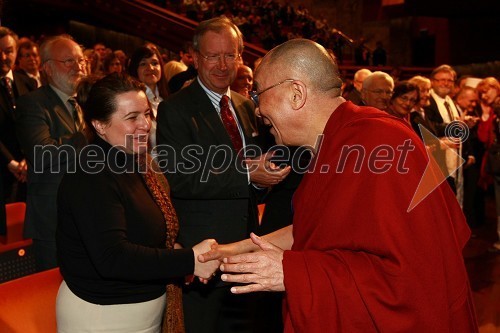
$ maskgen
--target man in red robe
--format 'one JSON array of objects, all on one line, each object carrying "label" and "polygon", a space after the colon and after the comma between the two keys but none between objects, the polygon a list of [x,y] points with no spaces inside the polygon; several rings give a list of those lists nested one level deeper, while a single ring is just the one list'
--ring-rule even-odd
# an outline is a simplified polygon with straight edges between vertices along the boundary
[{"label": "man in red robe", "polygon": [[231,288],[233,294],[259,291],[285,291],[284,312],[285,332],[432,332],[469,333],[478,331],[462,250],[469,237],[470,233],[460,208],[447,184],[443,183],[428,194],[416,205],[410,206],[429,162],[429,157],[420,139],[406,123],[374,108],[356,106],[340,97],[341,82],[335,62],[319,44],[303,39],[295,39],[278,46],[266,55],[256,73],[257,94],[253,94],[264,122],[272,127],[271,132],[279,143],[295,146],[312,146],[316,156],[293,199],[294,215],[293,225],[261,238],[254,235],[248,240],[219,247],[200,259],[204,260],[225,257],[221,267],[223,281],[245,283]]}]

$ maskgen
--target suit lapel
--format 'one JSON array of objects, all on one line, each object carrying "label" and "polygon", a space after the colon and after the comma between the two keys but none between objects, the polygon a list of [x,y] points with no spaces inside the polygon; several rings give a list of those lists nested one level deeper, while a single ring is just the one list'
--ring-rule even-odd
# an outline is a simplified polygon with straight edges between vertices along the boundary
[{"label": "suit lapel", "polygon": [[217,144],[223,144],[232,147],[232,143],[230,138],[224,126],[218,113],[207,95],[203,89],[199,84],[197,80],[191,84],[193,92],[193,99],[194,103],[196,103],[195,107],[198,112],[198,114],[202,120],[212,132],[215,138]]},{"label": "suit lapel", "polygon": [[53,109],[56,114],[67,127],[71,129],[71,132],[76,132],[75,124],[73,119],[69,113],[65,105],[54,90],[48,85],[47,85],[40,89],[45,89],[47,97],[52,102],[49,104],[53,105]]},{"label": "suit lapel", "polygon": [[241,125],[243,132],[245,136],[246,143],[249,144],[249,140],[258,134],[256,129],[249,117],[250,110],[247,109],[244,104],[245,100],[240,97],[236,93],[232,92],[232,98],[233,106],[236,112],[238,119],[240,125]]}]

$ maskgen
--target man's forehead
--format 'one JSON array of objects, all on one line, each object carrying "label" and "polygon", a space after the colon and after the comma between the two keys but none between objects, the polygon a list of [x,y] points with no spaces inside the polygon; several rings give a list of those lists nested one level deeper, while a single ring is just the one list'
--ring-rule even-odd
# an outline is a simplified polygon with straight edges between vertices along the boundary
[{"label": "man's forehead", "polygon": [[447,71],[442,71],[435,74],[436,79],[437,77],[441,77],[448,76],[446,77],[451,77],[454,75],[451,72]]},{"label": "man's forehead", "polygon": [[12,36],[8,35],[5,36],[0,38],[0,42],[1,41],[6,44],[10,46],[11,45],[15,45],[15,40]]}]

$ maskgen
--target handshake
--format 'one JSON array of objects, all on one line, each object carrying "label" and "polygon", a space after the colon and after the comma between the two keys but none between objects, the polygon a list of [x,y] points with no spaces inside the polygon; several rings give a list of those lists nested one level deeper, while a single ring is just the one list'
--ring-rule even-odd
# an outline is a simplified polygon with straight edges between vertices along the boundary
[{"label": "handshake", "polygon": [[195,263],[193,276],[187,278],[186,283],[192,282],[195,276],[204,284],[208,283],[209,280],[215,276],[221,265],[224,257],[236,254],[235,252],[231,253],[229,252],[230,244],[224,245],[219,245],[215,239],[207,239],[193,246],[194,258]]},{"label": "handshake", "polygon": [[222,270],[221,280],[227,282],[242,283],[246,285],[233,286],[230,292],[237,293],[245,293],[259,291],[284,291],[282,259],[283,261],[283,249],[252,233],[250,238],[242,241],[229,244],[219,244],[213,239],[208,239],[201,242],[193,247],[195,265],[194,270],[194,276],[185,280],[187,284],[193,281],[195,275],[201,282],[205,284],[215,276],[218,269]]}]

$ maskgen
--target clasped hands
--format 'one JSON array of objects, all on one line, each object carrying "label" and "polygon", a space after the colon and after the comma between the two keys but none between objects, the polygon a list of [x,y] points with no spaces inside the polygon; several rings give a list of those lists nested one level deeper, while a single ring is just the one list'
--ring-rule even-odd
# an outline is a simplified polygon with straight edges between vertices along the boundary
[{"label": "clasped hands", "polygon": [[[239,254],[237,243],[221,245],[214,240],[206,240],[197,245],[193,248],[196,257],[195,264],[195,275],[199,277],[202,283],[207,283],[210,278],[215,275],[218,268],[223,272],[221,279],[226,282],[235,283],[239,283],[231,288],[231,292],[237,294],[261,291],[284,291],[284,284],[282,260],[283,260],[283,250],[262,238],[252,233],[250,238],[254,244],[258,246],[259,251],[247,253]],[[203,249],[207,249],[207,245],[211,247],[205,252],[199,252]]]},{"label": "clasped hands", "polygon": [[8,164],[7,166],[9,171],[13,174],[18,181],[23,183],[26,182],[27,178],[27,164],[25,159],[20,160],[22,161],[11,160]]}]

